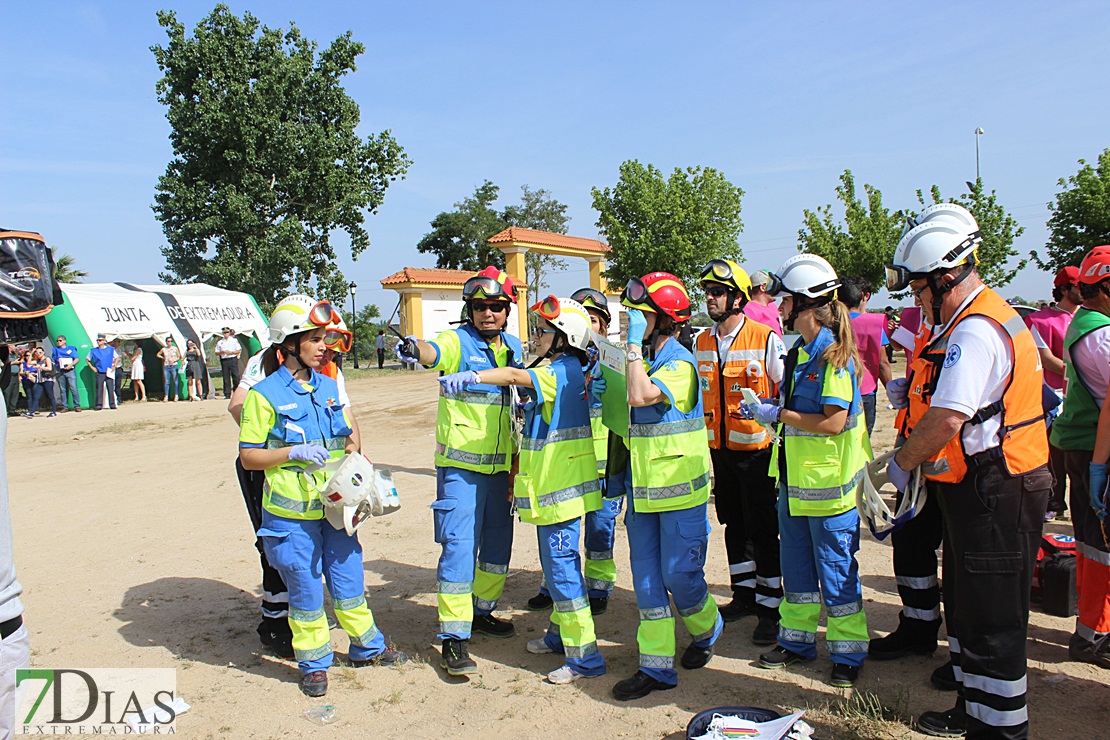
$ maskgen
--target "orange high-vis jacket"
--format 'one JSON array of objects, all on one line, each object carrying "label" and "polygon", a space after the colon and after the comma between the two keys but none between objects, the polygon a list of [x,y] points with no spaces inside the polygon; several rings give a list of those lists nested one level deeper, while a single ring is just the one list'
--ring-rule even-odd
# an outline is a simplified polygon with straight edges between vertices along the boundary
[{"label": "orange high-vis jacket", "polygon": [[[1007,473],[1013,477],[1048,464],[1048,447],[1041,393],[1043,377],[1039,354],[1031,334],[1019,314],[992,290],[987,288],[980,292],[942,332],[934,337],[913,361],[907,422],[909,428],[923,417],[935,392],[947,352],[949,339],[954,328],[969,316],[982,316],[997,324],[1010,342],[1013,359],[1002,399],[981,409],[966,424],[975,424],[1000,413],[999,447],[989,452],[1003,460]],[[945,483],[959,483],[969,470],[967,457],[963,447],[962,428],[943,449],[922,465],[922,471],[929,480]]]},{"label": "orange high-vis jacket", "polygon": [[725,440],[724,447],[731,450],[752,451],[768,448],[771,443],[769,434],[757,421],[744,419],[739,410],[739,406],[743,399],[741,388],[751,388],[759,398],[771,398],[777,391],[767,374],[769,336],[772,330],[767,326],[747,317],[729,348],[723,366],[719,360],[717,338],[708,331],[701,332],[697,338],[695,350],[699,380],[703,396],[703,406],[710,448],[722,449],[721,439]]}]

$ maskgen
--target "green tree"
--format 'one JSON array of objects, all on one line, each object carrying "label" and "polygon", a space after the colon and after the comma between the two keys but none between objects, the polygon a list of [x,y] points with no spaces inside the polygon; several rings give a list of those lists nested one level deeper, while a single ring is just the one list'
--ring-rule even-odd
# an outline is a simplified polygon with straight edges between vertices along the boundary
[{"label": "green tree", "polygon": [[355,131],[360,119],[359,107],[339,83],[365,48],[346,33],[321,51],[292,24],[286,30],[263,27],[249,12],[238,18],[222,4],[196,25],[191,39],[172,11],[160,11],[157,17],[168,36],[168,45],[150,47],[163,75],[155,87],[159,101],[166,105],[173,156],[157,185],[153,209],[162,224],[167,244],[162,250],[168,270],[159,277],[166,282],[204,282],[253,294],[263,305],[272,305],[292,284],[305,292],[314,278],[317,296],[340,301],[346,296],[346,280],[338,268],[330,237],[334,231],[347,232],[354,259],[371,244],[364,224],[366,210],[377,211],[391,182],[406,172],[411,162],[388,130],[362,139]]},{"label": "green tree", "polygon": [[[353,328],[354,340],[354,349],[357,353],[360,360],[376,359],[376,338],[379,330],[385,328],[375,322],[381,315],[377,304],[370,304],[361,308],[357,312],[357,319]],[[350,321],[347,328],[352,328]]]},{"label": "green tree", "polygon": [[898,242],[905,216],[902,211],[891,212],[882,204],[882,193],[872,185],[864,184],[866,204],[857,196],[852,172],[845,169],[836,188],[836,196],[844,208],[843,226],[833,215],[831,203],[814,211],[804,210],[803,227],[798,231],[799,251],[823,256],[841,276],[861,276],[870,280],[874,286],[881,286],[885,281],[884,265],[891,260]]},{"label": "green tree", "polygon": [[75,258],[70,255],[57,252],[57,248],[51,245],[50,249],[54,263],[54,280],[60,283],[82,283],[84,278],[88,276],[87,272],[76,267]]},{"label": "green tree", "polygon": [[1093,166],[1083,159],[1079,159],[1080,169],[1076,174],[1057,182],[1062,191],[1056,195],[1055,202],[1047,204],[1051,214],[1047,223],[1050,234],[1043,259],[1037,251],[1031,251],[1030,256],[1039,267],[1054,272],[1067,266],[1078,266],[1088,251],[1093,247],[1110,243],[1110,148],[1099,154],[1097,166]]},{"label": "green tree", "polygon": [[668,179],[651,164],[645,166],[634,159],[621,164],[617,185],[611,188],[592,188],[593,207],[599,214],[596,224],[611,248],[605,277],[616,286],[623,286],[630,278],[639,277],[650,271],[668,271],[680,277],[696,299],[701,268],[711,259],[720,257],[742,260],[738,239],[743,227],[740,215],[743,190],[732,184],[717,169],[697,167],[676,168]]},{"label": "green tree", "polygon": [[[1008,260],[1018,253],[1013,247],[1014,240],[1025,231],[998,201],[995,190],[987,192],[980,177],[974,184],[968,182],[969,192],[947,201],[961,205],[971,212],[978,223],[983,240],[977,250],[978,272],[984,282],[994,288],[1000,288],[1008,284],[1029,262],[1024,258],[1012,269],[1007,268]],[[927,203],[922,191],[917,191],[918,202],[923,206],[945,202],[935,184],[929,191],[932,203]]]},{"label": "green tree", "polygon": [[[510,205],[503,210],[502,219],[511,226],[563,234],[567,233],[567,226],[570,218],[566,216],[567,206],[554,198],[546,189],[531,190],[527,184],[522,186],[521,203],[517,205]],[[568,262],[553,255],[536,254],[529,252],[526,256],[526,279],[529,296],[540,296],[543,289],[548,286],[544,278],[547,273],[568,269]]]},{"label": "green tree", "polygon": [[479,270],[489,265],[504,267],[504,255],[489,244],[488,239],[508,226],[500,213],[491,206],[498,199],[499,187],[487,179],[476,188],[474,194],[454,204],[455,211],[439,213],[431,222],[432,230],[421,239],[417,246],[418,252],[436,254],[437,267],[450,269]]}]

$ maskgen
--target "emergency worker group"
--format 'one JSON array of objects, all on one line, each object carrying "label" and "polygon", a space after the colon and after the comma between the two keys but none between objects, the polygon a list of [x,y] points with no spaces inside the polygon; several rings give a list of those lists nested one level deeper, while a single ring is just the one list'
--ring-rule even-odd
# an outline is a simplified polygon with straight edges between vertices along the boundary
[{"label": "emergency worker group", "polygon": [[[731,259],[713,259],[699,279],[713,326],[686,348],[678,336],[694,313],[688,290],[677,276],[657,271],[629,281],[620,297],[627,316],[626,377],[627,437],[610,431],[600,419],[612,404],[594,338],[607,336],[612,317],[606,295],[586,287],[565,298],[549,296],[532,306],[532,363],[525,367],[524,346],[505,328],[519,298],[513,277],[491,266],[464,284],[464,321],[427,342],[412,335],[396,345],[397,358],[441,373],[435,440],[436,498],[432,510],[442,668],[455,677],[478,672],[468,646],[473,633],[509,640],[517,633],[512,621],[496,616],[513,550],[514,517],[534,525],[543,579],[528,608],[552,610],[546,633],[523,647],[558,658],[546,679],[563,685],[607,672],[594,619],[605,613],[616,577],[613,549],[616,519],[623,511],[638,618],[639,670],[612,685],[613,698],[627,702],[676,687],[680,671],[707,666],[727,623],[754,616],[750,641],[766,648],[757,665],[768,670],[816,660],[822,606],[832,686],[853,688],[867,657],[883,660],[935,652],[943,610],[951,660],[933,673],[934,686],[958,692],[952,708],[922,714],[916,729],[939,737],[1026,738],[1029,733],[1026,699],[1026,644],[1031,577],[1054,482],[1049,459],[1040,343],[1014,310],[978,277],[976,253],[982,235],[972,215],[955,204],[937,204],[908,223],[887,270],[887,289],[910,293],[922,316],[907,342],[907,377],[894,379],[880,355],[891,338],[865,311],[870,283],[843,279],[819,256],[799,253],[774,271],[749,275]],[[241,396],[240,476],[266,568],[275,570],[288,605],[289,647],[300,665],[304,693],[322,696],[331,662],[321,576],[328,584],[338,621],[351,637],[350,663],[399,665],[407,656],[386,646],[365,601],[358,537],[329,527],[313,494],[317,466],[362,446],[344,394],[322,370],[346,331],[334,309],[298,297],[275,312],[263,378]],[[1103,527],[1110,416],[1104,410],[1110,363],[1110,247],[1099,247],[1080,264],[1074,281],[1078,311],[1063,341],[1062,376],[1073,390],[1051,429],[1061,468],[1069,476],[1080,558],[1080,611],[1071,657],[1110,669],[1110,556]],[[870,640],[857,559],[862,523],[880,539],[892,535],[894,571],[903,607],[894,631]],[[711,493],[724,536],[732,599],[718,606],[705,577]],[[875,461],[869,440],[877,386],[883,385],[898,416],[896,449]],[[264,604],[263,641],[280,648],[275,604]],[[677,665],[676,613],[689,636]],[[788,351],[781,337],[782,327],[800,336]],[[779,300],[777,320],[769,320],[766,305]],[[897,494],[878,492],[888,480]]]}]

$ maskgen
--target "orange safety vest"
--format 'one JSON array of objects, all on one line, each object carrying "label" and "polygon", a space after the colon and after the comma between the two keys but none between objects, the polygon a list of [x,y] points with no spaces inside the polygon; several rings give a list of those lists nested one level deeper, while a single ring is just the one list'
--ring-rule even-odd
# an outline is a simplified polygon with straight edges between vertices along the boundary
[{"label": "orange safety vest", "polygon": [[741,388],[751,388],[759,398],[772,398],[776,391],[767,373],[769,337],[772,331],[769,327],[750,318],[746,318],[730,346],[723,365],[719,361],[717,338],[708,331],[701,332],[697,338],[695,350],[699,379],[703,397],[704,413],[710,448],[720,449],[723,436],[726,449],[748,451],[764,449],[771,445],[770,435],[757,421],[744,419],[739,410],[739,406],[743,399]]},{"label": "orange safety vest", "polygon": [[[922,322],[914,338],[914,347],[908,359],[906,378],[912,388],[915,375],[915,369],[920,369],[917,364],[920,356],[931,339],[931,329]],[[920,420],[920,416],[911,418],[909,411],[911,407],[904,407],[897,411],[895,421],[895,428],[898,432],[898,436],[904,439],[908,437],[913,428]],[[924,412],[919,405],[915,410]]]},{"label": "orange safety vest", "polygon": [[[909,403],[905,434],[909,434],[914,426],[924,415],[935,392],[947,353],[949,337],[956,326],[970,316],[982,316],[997,324],[1009,340],[1014,359],[1001,400],[980,409],[966,424],[978,424],[1001,413],[1000,445],[980,454],[988,459],[1002,459],[1009,475],[1016,476],[1046,465],[1048,458],[1048,444],[1041,399],[1043,377],[1039,354],[1031,335],[1020,316],[993,290],[986,288],[979,293],[948,326],[945,331],[931,339],[922,351],[916,352],[911,367],[911,382],[908,395]],[[945,483],[959,483],[969,470],[969,460],[963,448],[962,428],[935,456],[922,464],[922,471],[929,480]]]}]

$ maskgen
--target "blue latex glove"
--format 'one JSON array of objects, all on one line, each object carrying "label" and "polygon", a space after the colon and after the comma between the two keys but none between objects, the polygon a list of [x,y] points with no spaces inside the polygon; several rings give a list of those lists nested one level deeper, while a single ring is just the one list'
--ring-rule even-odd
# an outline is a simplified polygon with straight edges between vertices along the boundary
[{"label": "blue latex glove", "polygon": [[396,356],[403,364],[417,364],[419,361],[419,351],[417,347],[418,340],[414,335],[410,335],[396,344],[394,350]]},{"label": "blue latex glove", "polygon": [[647,328],[647,321],[645,315],[640,309],[628,308],[626,309],[629,319],[627,334],[627,344],[642,345]]},{"label": "blue latex glove", "polygon": [[908,394],[909,382],[907,378],[898,378],[890,381],[886,386],[887,395],[891,405],[896,409],[908,408]]},{"label": "blue latex glove", "polygon": [[752,405],[741,403],[739,409],[742,415],[748,419],[753,419],[765,426],[772,426],[778,423],[781,412],[781,407],[768,402],[762,402],[758,404]]},{"label": "blue latex glove", "polygon": [[598,405],[601,401],[601,394],[606,390],[607,382],[603,376],[599,375],[591,378],[589,388],[590,405]]},{"label": "blue latex glove", "polygon": [[1106,498],[1106,492],[1108,473],[1108,465],[1090,462],[1089,467],[1090,501],[1092,508],[1100,520],[1105,520],[1107,515]]},{"label": "blue latex glove", "polygon": [[454,395],[460,393],[470,384],[477,384],[479,381],[479,376],[477,372],[470,370],[460,372],[446,375],[439,378],[439,382],[442,384],[444,393],[448,395]]},{"label": "blue latex glove", "polygon": [[888,477],[891,482],[899,492],[905,491],[908,485],[910,478],[910,472],[903,470],[897,463],[893,456],[889,462],[886,471]]},{"label": "blue latex glove", "polygon": [[330,456],[326,448],[317,444],[300,444],[289,448],[289,459],[293,461],[298,461],[318,465],[323,465],[329,461]]}]

